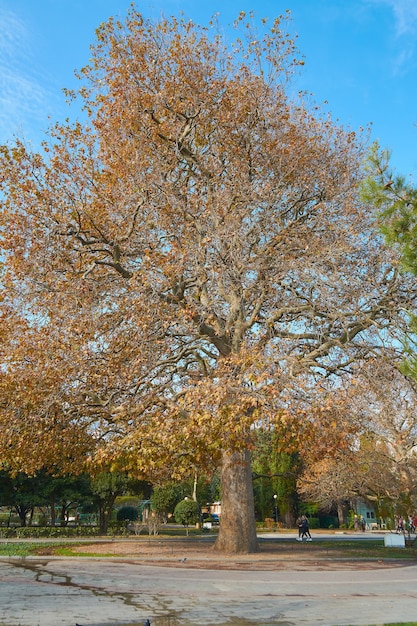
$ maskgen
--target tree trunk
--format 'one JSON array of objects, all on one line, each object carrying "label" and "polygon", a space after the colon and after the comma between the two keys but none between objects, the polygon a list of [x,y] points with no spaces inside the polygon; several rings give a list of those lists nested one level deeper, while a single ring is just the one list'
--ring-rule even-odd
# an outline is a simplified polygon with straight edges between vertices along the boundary
[{"label": "tree trunk", "polygon": [[341,528],[344,524],[345,522],[345,508],[342,502],[338,500],[337,505],[337,512],[339,525]]},{"label": "tree trunk", "polygon": [[257,539],[254,506],[252,476],[249,451],[234,452],[224,451],[222,455],[221,485],[222,495],[221,520],[218,537],[213,549],[226,553],[250,553],[257,552],[259,548]]},{"label": "tree trunk", "polygon": [[112,513],[115,500],[116,500],[117,494],[113,494],[102,501],[99,505],[99,524],[100,534],[107,534],[108,529],[111,518]]},{"label": "tree trunk", "polygon": [[60,517],[60,526],[62,527],[66,527],[68,523],[67,506],[64,500],[62,503]]},{"label": "tree trunk", "polygon": [[195,472],[194,477],[193,486],[193,490],[192,499],[197,502],[197,485],[198,479],[197,472]]},{"label": "tree trunk", "polygon": [[52,498],[50,506],[51,512],[51,524],[54,528],[56,525],[56,515],[55,502],[55,498]]},{"label": "tree trunk", "polygon": [[103,535],[107,533],[108,525],[108,517],[106,513],[106,509],[104,504],[100,505],[99,506],[99,531],[101,535]]},{"label": "tree trunk", "polygon": [[26,517],[28,510],[27,508],[23,506],[15,505],[15,509],[19,516],[20,520],[21,527],[26,527]]}]

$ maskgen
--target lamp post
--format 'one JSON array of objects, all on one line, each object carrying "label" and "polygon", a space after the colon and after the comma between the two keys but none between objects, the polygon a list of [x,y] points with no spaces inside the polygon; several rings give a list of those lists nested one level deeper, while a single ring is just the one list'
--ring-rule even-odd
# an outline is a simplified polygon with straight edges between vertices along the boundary
[{"label": "lamp post", "polygon": [[278,529],[278,517],[277,500],[277,494],[274,494],[273,498],[274,498],[275,516],[275,520],[276,526]]}]

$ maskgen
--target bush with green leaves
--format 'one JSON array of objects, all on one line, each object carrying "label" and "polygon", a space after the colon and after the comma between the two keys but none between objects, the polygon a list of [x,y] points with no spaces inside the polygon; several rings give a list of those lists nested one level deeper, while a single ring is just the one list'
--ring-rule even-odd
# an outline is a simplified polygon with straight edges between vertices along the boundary
[{"label": "bush with green leaves", "polygon": [[97,526],[93,527],[71,527],[65,526],[45,527],[31,526],[33,527],[26,526],[28,527],[19,527],[15,529],[15,535],[19,538],[67,538],[85,536],[95,536],[99,535],[99,529]]},{"label": "bush with green leaves", "polygon": [[107,531],[107,535],[114,536],[128,536],[130,535],[130,531],[128,527],[127,526],[126,521],[113,521],[109,523]]},{"label": "bush with green leaves", "polygon": [[182,524],[186,527],[188,537],[188,528],[189,524],[193,524],[197,523],[200,519],[200,508],[197,502],[191,499],[184,499],[177,504],[174,511],[174,515],[176,522]]},{"label": "bush with green leaves", "polygon": [[127,520],[132,521],[136,521],[139,517],[139,512],[137,507],[131,506],[122,506],[117,512],[117,516],[116,514],[117,521],[125,521]]},{"label": "bush with green leaves", "polygon": [[4,539],[5,538],[12,538],[16,537],[16,528],[6,527],[0,527],[0,538]]}]

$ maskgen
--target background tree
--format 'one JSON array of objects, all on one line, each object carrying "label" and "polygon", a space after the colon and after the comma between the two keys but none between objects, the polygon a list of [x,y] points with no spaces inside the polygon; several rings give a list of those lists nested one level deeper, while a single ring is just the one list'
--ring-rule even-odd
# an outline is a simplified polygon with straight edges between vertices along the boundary
[{"label": "background tree", "polygon": [[73,476],[67,475],[54,476],[44,470],[40,470],[35,476],[37,483],[37,492],[43,499],[45,504],[49,504],[51,525],[55,526],[58,519],[60,526],[67,525],[72,509],[73,513],[86,502],[91,501],[91,490],[90,477],[85,474]]},{"label": "background tree", "polygon": [[[417,188],[412,183],[411,179],[407,180],[405,176],[395,174],[390,165],[390,154],[388,150],[381,149],[378,143],[375,143],[370,151],[367,161],[367,170],[368,176],[361,185],[363,199],[376,207],[380,229],[387,243],[400,252],[401,270],[415,275],[417,271]],[[405,374],[417,379],[416,337],[417,323],[415,308],[403,312],[409,316],[409,332],[404,343],[404,352],[407,357],[401,368]]]},{"label": "background tree", "polygon": [[363,433],[360,439],[358,470],[362,472],[362,494],[368,494],[376,503],[391,501],[396,512],[406,515],[415,512],[417,505],[416,495],[417,457],[417,418],[415,412],[417,400],[415,380],[404,375],[395,364],[379,360],[371,362],[361,371],[360,384],[362,391],[354,397],[353,406],[359,416]]},{"label": "background tree", "polygon": [[390,154],[388,150],[381,149],[378,143],[374,143],[369,152],[367,160],[367,170],[368,176],[361,185],[363,199],[377,208],[380,227],[388,243],[398,248],[400,252],[403,269],[417,274],[417,189],[412,185],[411,180],[407,181],[406,176],[396,175],[390,166]]},{"label": "background tree", "polygon": [[294,425],[282,433],[281,439],[290,451],[296,444],[299,462],[296,481],[297,492],[302,500],[315,503],[318,508],[329,512],[336,509],[340,525],[344,524],[347,512],[346,503],[354,490],[356,472],[353,457],[359,431],[357,417],[350,401],[351,397],[346,390],[357,391],[358,386],[353,384],[354,379],[350,374],[346,377],[341,374],[339,377],[321,384],[319,389],[310,388],[307,402],[301,415],[301,423],[294,434]]},{"label": "background tree", "polygon": [[[21,140],[0,150],[2,205],[0,232],[5,267],[3,281],[7,296],[1,305],[21,314],[33,333],[8,341],[9,365],[2,372],[6,391],[17,381],[22,392],[2,409],[2,424],[14,423],[2,440],[2,449],[31,438],[24,424],[45,422],[52,451],[60,431],[54,419],[69,427],[60,438],[70,464],[71,436],[81,445],[77,458],[104,468],[107,462],[153,481],[190,474],[190,469],[221,463],[222,522],[215,548],[231,552],[257,551],[250,456],[254,426],[298,423],[296,404],[306,405],[309,386],[322,374],[329,376],[369,353],[384,348],[388,333],[387,323],[413,297],[373,231],[373,214],[357,197],[363,154],[361,139],[286,92],[287,80],[299,65],[293,41],[286,36],[288,15],[258,26],[242,13],[235,24],[237,37],[229,47],[213,23],[206,29],[176,18],[153,24],[131,8],[124,23],[112,19],[98,29],[89,65],[82,69],[80,93],[90,122],[54,126],[43,154],[32,154]],[[25,389],[49,376],[41,401]],[[53,419],[48,412],[49,398],[55,398]],[[386,327],[384,338],[372,328]]]},{"label": "background tree", "polygon": [[417,425],[415,413],[416,393],[414,380],[403,375],[398,368],[402,361],[395,363],[381,359],[372,359],[358,367],[356,379],[346,382],[345,386],[335,391],[333,399],[335,406],[339,408],[339,416],[333,414],[339,429],[344,420],[345,426],[340,429],[340,442],[335,449],[321,452],[319,456],[306,450],[303,457],[305,469],[298,483],[298,490],[304,498],[318,502],[325,510],[337,506],[340,524],[345,522],[343,506],[347,501],[354,502],[358,497],[372,501],[378,512],[382,513],[390,502],[390,509],[407,516],[415,510],[417,503],[415,499],[417,450]]},{"label": "background tree", "polygon": [[[51,510],[52,512],[58,503],[60,510],[60,526],[67,526],[71,514],[71,510],[75,513],[80,506],[86,501],[91,499],[91,481],[89,476],[83,474],[75,476],[65,476],[55,477],[52,484],[48,480],[49,486],[48,492],[50,497]],[[54,502],[54,508],[51,506]]]},{"label": "background tree", "polygon": [[297,484],[297,488],[301,498],[308,502],[315,502],[322,511],[329,511],[336,510],[340,527],[346,523],[348,510],[347,504],[360,496],[357,487],[357,466],[355,456],[344,451],[343,453],[316,461],[304,471]]},{"label": "background tree", "polygon": [[[279,521],[288,527],[294,526],[297,515],[298,504],[297,479],[302,467],[302,464],[299,453],[295,451],[289,452],[282,448],[282,438],[278,428],[272,431],[257,430],[254,440],[254,448],[252,454],[252,467],[254,482],[255,509],[259,520],[274,516],[277,508]],[[273,497],[277,495],[276,502]]]},{"label": "background tree", "polygon": [[164,484],[156,485],[154,486],[151,498],[151,509],[159,516],[166,521],[171,513],[173,514],[177,503],[184,498],[189,491],[185,490],[183,485],[171,481]]},{"label": "background tree", "polygon": [[23,473],[12,475],[6,471],[0,471],[0,501],[2,506],[7,506],[14,509],[19,517],[21,526],[25,527],[28,523],[31,524],[33,514],[35,507],[45,505],[47,501],[42,491],[44,480],[43,476],[29,476]]},{"label": "background tree", "polygon": [[91,484],[92,491],[94,500],[98,507],[99,511],[99,526],[101,534],[106,534],[116,498],[124,493],[128,490],[129,480],[128,476],[124,474],[113,472],[101,472],[94,477]]}]

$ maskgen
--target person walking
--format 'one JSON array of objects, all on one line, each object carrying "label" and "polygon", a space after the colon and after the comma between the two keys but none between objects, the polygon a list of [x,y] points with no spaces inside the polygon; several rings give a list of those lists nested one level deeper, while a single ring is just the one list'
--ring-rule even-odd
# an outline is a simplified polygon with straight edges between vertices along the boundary
[{"label": "person walking", "polygon": [[399,516],[397,519],[397,524],[396,533],[399,534],[405,534],[404,521],[402,516]]},{"label": "person walking", "polygon": [[303,517],[305,516],[299,516],[296,521],[296,522],[298,529],[298,534],[297,541],[302,541],[303,527]]},{"label": "person walking", "polygon": [[312,541],[312,538],[310,533],[309,526],[308,518],[304,515],[301,518],[301,540]]}]

